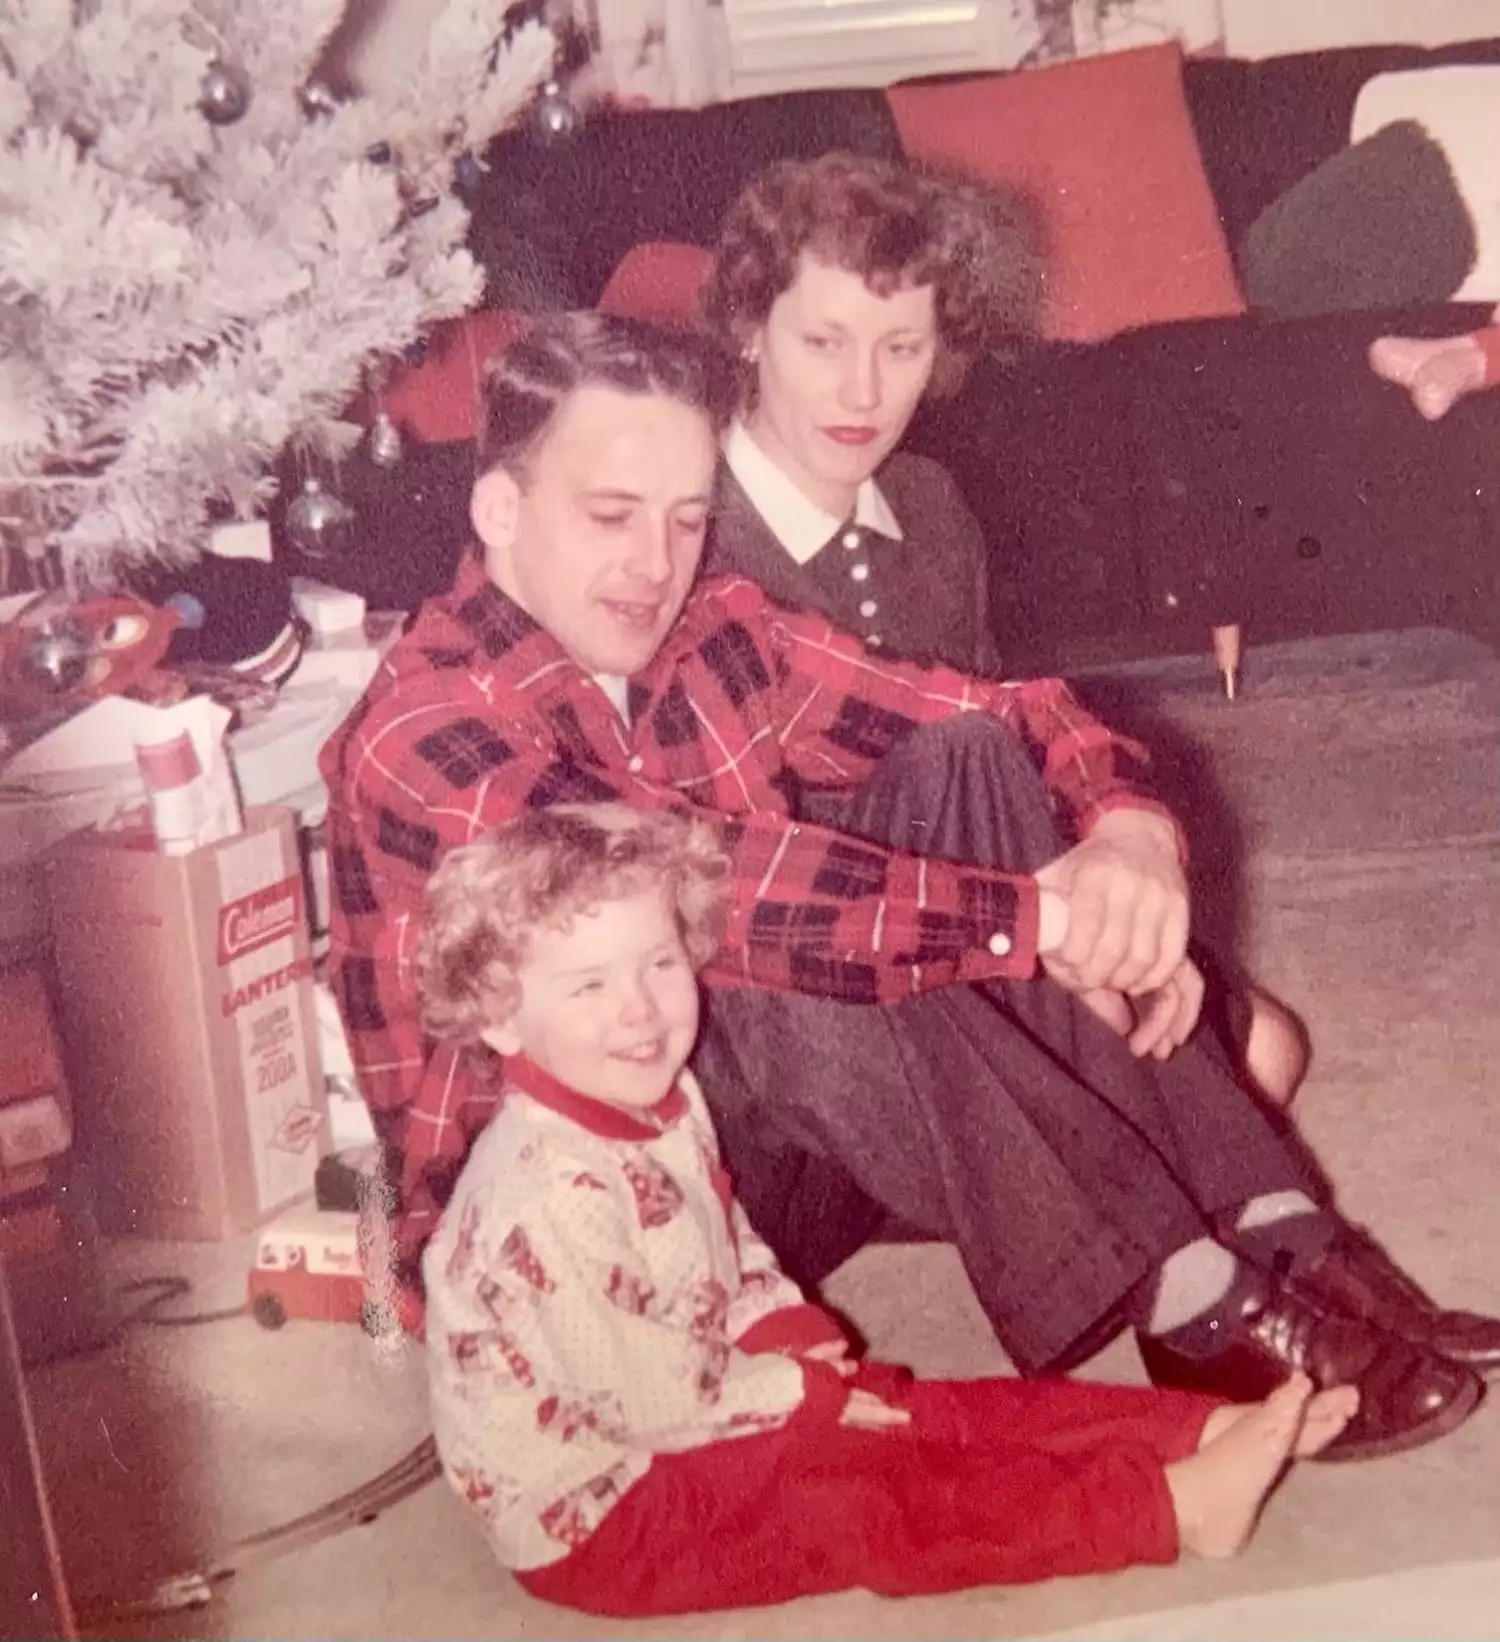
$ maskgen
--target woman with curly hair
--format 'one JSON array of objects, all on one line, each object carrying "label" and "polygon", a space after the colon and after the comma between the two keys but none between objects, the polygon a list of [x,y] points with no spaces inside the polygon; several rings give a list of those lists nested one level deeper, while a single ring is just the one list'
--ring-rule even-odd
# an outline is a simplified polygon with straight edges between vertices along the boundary
[{"label": "woman with curly hair", "polygon": [[[769,167],[740,195],[724,221],[701,303],[701,322],[739,369],[739,409],[725,442],[727,474],[703,563],[705,574],[745,574],[782,602],[812,607],[880,653],[997,676],[1003,659],[991,617],[989,552],[982,529],[942,465],[898,449],[924,395],[953,393],[972,361],[1025,344],[1039,303],[1043,275],[1028,214],[1019,200],[887,160],[837,153]],[[834,795],[803,794],[806,816],[911,849],[1032,870],[1062,850],[1039,780],[1021,750],[988,726],[951,747],[899,794],[866,795],[855,815]],[[1305,1036],[1296,1016],[1258,988],[1214,983],[1207,1017],[1263,1095],[1279,1105],[1290,1101],[1307,1067]],[[1133,1052],[1166,1057],[1195,1025],[1204,996],[1201,975],[1192,967],[1174,1011],[1103,995],[1086,1001],[1129,1038]],[[1007,815],[986,814],[1000,790],[1006,794]]]},{"label": "woman with curly hair", "polygon": [[974,358],[1015,344],[1028,334],[1040,291],[1040,266],[1024,214],[1015,201],[885,160],[842,154],[772,166],[742,193],[723,225],[702,307],[704,324],[740,368],[740,412],[727,441],[728,490],[704,569],[748,573],[776,597],[815,606],[873,648],[918,661],[941,660],[970,672],[994,673],[1000,660],[989,618],[985,540],[948,474],[937,463],[898,450],[923,395],[953,390]]}]

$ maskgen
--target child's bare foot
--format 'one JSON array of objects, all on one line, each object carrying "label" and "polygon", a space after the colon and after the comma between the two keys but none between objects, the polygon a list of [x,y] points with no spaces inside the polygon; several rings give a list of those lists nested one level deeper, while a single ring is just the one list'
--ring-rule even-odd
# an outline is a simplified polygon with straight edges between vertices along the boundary
[{"label": "child's bare foot", "polygon": [[1452,344],[1453,338],[1412,338],[1391,335],[1379,337],[1369,346],[1368,359],[1372,370],[1385,380],[1409,388],[1418,371],[1437,353]]},{"label": "child's bare foot", "polygon": [[1183,1548],[1203,1558],[1223,1558],[1236,1554],[1248,1542],[1263,1504],[1289,1460],[1314,1455],[1336,1438],[1356,1411],[1359,1395],[1354,1387],[1340,1387],[1316,1394],[1306,1375],[1295,1375],[1259,1405],[1215,1410],[1206,1422],[1197,1454],[1165,1467]]},{"label": "child's bare foot", "polygon": [[1425,339],[1390,336],[1377,339],[1369,348],[1369,364],[1379,377],[1407,388],[1419,413],[1427,420],[1438,420],[1460,399],[1484,385],[1486,377],[1485,355],[1479,343],[1470,334],[1453,337]]},{"label": "child's bare foot", "polygon": [[[1310,1458],[1323,1451],[1344,1429],[1358,1408],[1359,1397],[1357,1387],[1345,1386],[1311,1394],[1305,1405],[1301,1423],[1290,1457],[1294,1459]],[[1259,1416],[1265,1404],[1226,1404],[1212,1411],[1204,1425],[1198,1444],[1199,1452],[1248,1418]]]}]

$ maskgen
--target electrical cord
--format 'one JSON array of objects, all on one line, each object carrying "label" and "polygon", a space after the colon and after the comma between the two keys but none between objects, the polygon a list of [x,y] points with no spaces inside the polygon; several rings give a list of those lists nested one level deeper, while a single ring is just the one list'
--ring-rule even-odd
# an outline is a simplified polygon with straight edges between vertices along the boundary
[{"label": "electrical cord", "polygon": [[123,1284],[116,1293],[120,1299],[139,1293],[148,1296],[138,1306],[118,1320],[117,1330],[136,1324],[164,1327],[188,1327],[225,1321],[247,1314],[248,1306],[243,1302],[233,1307],[182,1315],[163,1315],[160,1308],[171,1301],[184,1299],[193,1292],[191,1282],[182,1276],[148,1276]]}]

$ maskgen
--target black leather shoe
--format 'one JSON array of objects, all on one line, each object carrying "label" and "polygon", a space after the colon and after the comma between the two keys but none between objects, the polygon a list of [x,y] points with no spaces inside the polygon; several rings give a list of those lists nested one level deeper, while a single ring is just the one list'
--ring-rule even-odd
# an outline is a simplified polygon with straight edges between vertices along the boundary
[{"label": "black leather shoe", "polygon": [[1306,1372],[1320,1389],[1348,1383],[1360,1389],[1360,1407],[1348,1426],[1318,1458],[1327,1461],[1364,1460],[1415,1448],[1454,1431],[1475,1409],[1483,1396],[1483,1383],[1472,1370],[1322,1305],[1268,1277],[1247,1280],[1247,1291],[1224,1326],[1225,1347],[1211,1356],[1191,1356],[1172,1349],[1170,1337],[1139,1336],[1141,1358],[1154,1385],[1214,1394],[1241,1403],[1261,1401],[1294,1371]]},{"label": "black leather shoe", "polygon": [[1318,1261],[1294,1269],[1285,1280],[1292,1289],[1438,1355],[1486,1373],[1500,1369],[1500,1319],[1439,1307],[1367,1234],[1346,1227]]}]

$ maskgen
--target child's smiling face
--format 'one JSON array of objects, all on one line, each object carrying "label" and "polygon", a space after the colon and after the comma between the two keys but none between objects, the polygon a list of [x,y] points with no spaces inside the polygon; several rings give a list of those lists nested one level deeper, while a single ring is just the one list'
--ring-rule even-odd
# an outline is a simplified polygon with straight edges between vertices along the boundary
[{"label": "child's smiling face", "polygon": [[650,889],[609,902],[575,917],[564,927],[544,926],[534,931],[517,975],[521,990],[521,1004],[507,1022],[484,1032],[485,1042],[504,1055],[523,1054],[575,1092],[623,1108],[652,1106],[668,1093],[693,1047],[700,1017],[697,983],[670,899],[662,889]]}]

